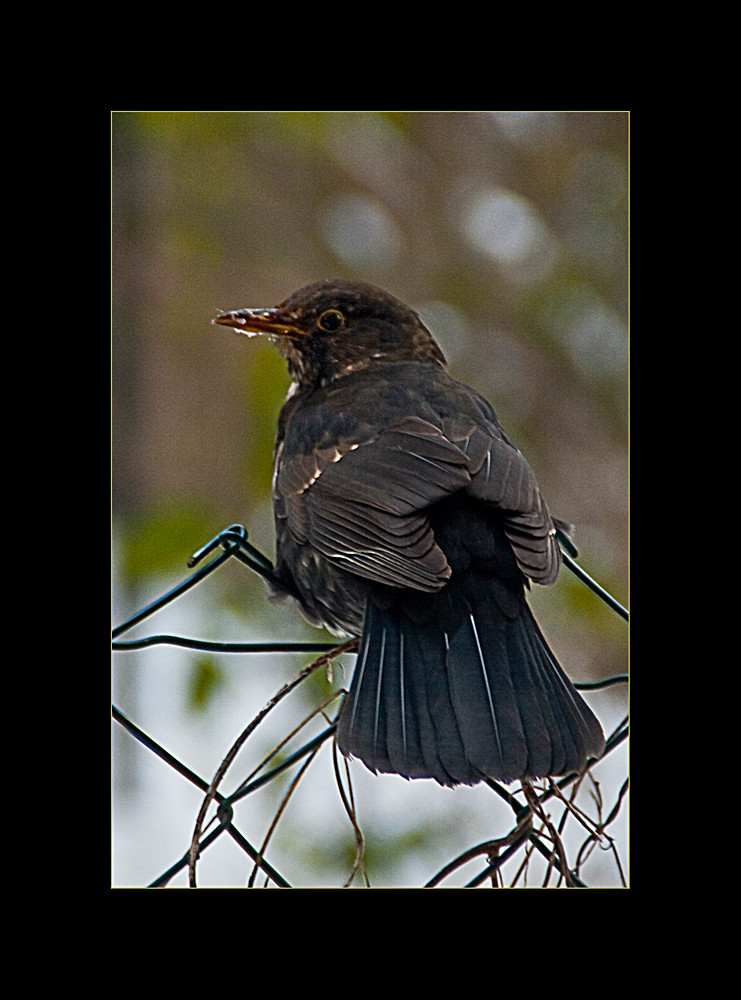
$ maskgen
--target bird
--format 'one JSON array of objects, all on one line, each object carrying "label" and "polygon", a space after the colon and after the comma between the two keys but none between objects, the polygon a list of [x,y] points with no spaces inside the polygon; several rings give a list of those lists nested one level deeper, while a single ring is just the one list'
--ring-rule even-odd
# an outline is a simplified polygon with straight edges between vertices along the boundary
[{"label": "bird", "polygon": [[242,308],[220,314],[211,321],[249,336],[263,335],[274,343],[285,360],[292,381],[278,419],[272,488],[276,542],[275,576],[285,585],[271,587],[271,600],[291,592],[310,623],[359,640],[353,677],[337,723],[337,743],[344,757],[359,759],[373,774],[396,774],[408,779],[430,778],[446,788],[494,780],[507,784],[583,772],[605,749],[600,723],[561,667],[526,601],[530,584],[553,585],[561,563],[560,539],[569,549],[572,526],[551,515],[529,464],[502,427],[490,403],[474,389],[453,379],[434,337],[414,310],[384,289],[351,279],[330,279],[309,283],[272,308]]}]

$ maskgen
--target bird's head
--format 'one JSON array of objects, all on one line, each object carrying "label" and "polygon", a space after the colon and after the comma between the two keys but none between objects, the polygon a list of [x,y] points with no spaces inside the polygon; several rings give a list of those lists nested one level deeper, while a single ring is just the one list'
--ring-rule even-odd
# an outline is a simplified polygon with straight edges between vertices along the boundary
[{"label": "bird's head", "polygon": [[274,340],[287,362],[290,372],[299,385],[327,384],[333,380],[372,365],[408,361],[422,361],[445,365],[445,358],[430,333],[414,311],[390,294],[370,284],[337,279],[308,285],[295,292],[274,308],[247,308],[221,314],[212,321],[216,324],[227,326],[247,335],[264,335]]}]

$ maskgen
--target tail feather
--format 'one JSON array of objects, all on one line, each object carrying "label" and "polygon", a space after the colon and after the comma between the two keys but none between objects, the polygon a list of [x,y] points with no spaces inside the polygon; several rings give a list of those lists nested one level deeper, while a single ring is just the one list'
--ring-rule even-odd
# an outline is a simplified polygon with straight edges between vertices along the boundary
[{"label": "tail feather", "polygon": [[485,630],[470,611],[467,618],[451,639],[448,657],[448,669],[456,718],[463,743],[465,755],[479,777],[499,775],[505,781],[513,780],[522,774],[526,756],[525,740],[511,678],[507,670],[495,670],[495,664],[507,664],[503,630]]},{"label": "tail feather", "polygon": [[605,743],[603,731],[592,711],[564,673],[528,609],[529,627],[527,631],[530,648],[538,651],[540,655],[540,690],[548,696],[545,704],[552,709],[555,723],[552,733],[560,737],[565,759],[555,761],[559,768],[551,772],[558,774],[582,770],[587,759],[601,755]]},{"label": "tail feather", "polygon": [[539,776],[562,774],[570,770],[578,770],[582,757],[575,745],[574,738],[570,730],[570,716],[562,704],[565,694],[557,678],[558,665],[546,643],[542,639],[533,618],[529,616],[530,621],[520,620],[512,638],[514,648],[510,659],[519,667],[516,671],[522,702],[527,705],[532,715],[539,723],[540,733],[533,729],[529,747],[528,769]]},{"label": "tail feather", "polygon": [[[463,742],[454,707],[448,670],[447,634],[443,631],[430,629],[423,625],[415,625],[411,636],[413,647],[410,651],[410,661],[413,665],[412,682],[413,693],[409,700],[411,708],[424,719],[423,734],[423,757],[428,767],[439,782],[448,785],[471,783],[475,778],[465,756]],[[416,683],[420,673],[424,679],[423,685]]]},{"label": "tail feather", "polygon": [[602,730],[594,715],[562,671],[524,600],[516,616],[504,615],[495,602],[458,606],[456,616],[440,616],[437,621],[415,622],[397,608],[384,608],[369,600],[353,683],[338,725],[339,746],[344,754],[361,759],[373,772],[396,773],[408,778],[431,777],[444,785],[473,784],[487,777],[504,781],[559,775],[583,770],[590,756],[598,756],[604,745]]}]

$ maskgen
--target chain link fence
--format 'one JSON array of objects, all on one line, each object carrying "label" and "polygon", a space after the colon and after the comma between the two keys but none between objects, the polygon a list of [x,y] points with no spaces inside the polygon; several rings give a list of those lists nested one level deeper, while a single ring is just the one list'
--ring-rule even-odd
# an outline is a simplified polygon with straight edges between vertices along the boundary
[{"label": "chain link fence", "polygon": [[[332,770],[322,778],[335,784],[346,820],[350,844],[346,868],[337,879],[336,886],[375,886],[366,860],[377,848],[364,834],[351,764],[339,754],[334,738],[336,722],[346,690],[338,687],[322,700],[318,698],[310,711],[244,774],[238,774],[247,748],[255,745],[255,734],[264,721],[312,675],[324,669],[332,681],[334,663],[357,649],[357,639],[338,644],[315,642],[213,642],[164,633],[130,640],[121,637],[161,609],[177,601],[230,560],[237,560],[275,584],[272,565],[248,540],[244,527],[232,524],[199,550],[188,563],[193,573],[113,630],[113,650],[118,654],[167,645],[213,654],[287,653],[318,654],[314,660],[281,686],[226,749],[221,763],[211,776],[200,775],[113,705],[113,719],[130,736],[202,794],[189,835],[183,830],[184,851],[166,870],[152,874],[149,887],[167,887],[176,876],[186,873],[189,887],[200,886],[199,865],[213,845],[226,835],[248,860],[244,886],[300,887],[312,884],[308,845],[299,835],[290,874],[271,857],[275,835],[298,788],[325,745],[330,747]],[[419,887],[589,887],[589,863],[595,851],[604,852],[611,860],[611,886],[628,887],[627,861],[613,833],[617,820],[624,820],[628,787],[627,773],[605,785],[600,771],[628,737],[627,698],[626,711],[608,734],[604,754],[583,774],[522,784],[515,791],[491,779],[482,783],[505,805],[510,818],[496,836],[458,848],[445,864],[433,868],[419,882]],[[253,843],[244,833],[243,817],[249,812],[251,796],[280,779],[282,783],[261,841]],[[628,622],[628,612],[565,552],[564,565],[618,616]],[[593,692],[616,686],[627,690],[627,675],[620,674],[597,682],[575,685],[579,689]],[[307,739],[305,731],[319,722],[321,731]],[[228,779],[234,789],[226,795],[222,790]]]}]

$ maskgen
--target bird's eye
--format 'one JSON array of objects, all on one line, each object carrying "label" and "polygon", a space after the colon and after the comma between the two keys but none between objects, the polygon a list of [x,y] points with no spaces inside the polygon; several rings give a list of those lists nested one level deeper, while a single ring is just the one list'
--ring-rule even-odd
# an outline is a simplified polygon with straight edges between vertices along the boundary
[{"label": "bird's eye", "polygon": [[335,309],[329,309],[322,313],[317,320],[317,324],[319,328],[326,332],[332,332],[338,330],[344,323],[344,317],[342,313]]}]

